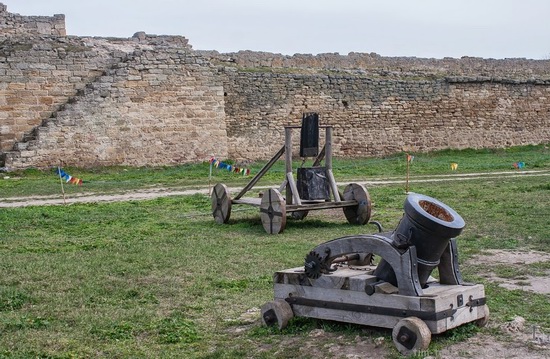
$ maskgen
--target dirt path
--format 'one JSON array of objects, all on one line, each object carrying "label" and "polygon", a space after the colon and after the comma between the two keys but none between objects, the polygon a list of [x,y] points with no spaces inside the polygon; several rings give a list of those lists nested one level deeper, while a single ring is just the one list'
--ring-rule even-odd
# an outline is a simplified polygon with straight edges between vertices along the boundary
[{"label": "dirt path", "polygon": [[[207,195],[210,192],[208,188],[198,188],[180,188],[182,189],[166,188],[142,189],[117,193],[105,194],[89,193],[68,197],[64,200],[61,195],[53,196],[42,196],[22,197],[0,198],[0,208],[34,206],[57,205],[80,203],[110,202],[148,200],[162,197],[191,195],[199,193]],[[418,176],[410,179],[408,183],[420,183],[450,181],[460,181],[473,180],[483,178],[491,178],[498,179],[531,176],[550,176],[550,170],[533,170],[527,171],[488,172],[484,173],[457,174],[430,176]],[[406,181],[402,178],[393,177],[391,178],[382,178],[365,181],[349,181],[363,184],[368,188],[370,187],[391,184],[405,184]],[[242,188],[229,188],[230,193],[238,193]],[[255,186],[255,190],[271,188],[268,186]],[[338,183],[338,185],[344,185],[348,183]]]}]

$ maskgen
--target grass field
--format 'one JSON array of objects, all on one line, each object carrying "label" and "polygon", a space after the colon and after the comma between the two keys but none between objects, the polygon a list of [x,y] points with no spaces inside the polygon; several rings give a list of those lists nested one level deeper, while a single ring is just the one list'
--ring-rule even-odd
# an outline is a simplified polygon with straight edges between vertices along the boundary
[{"label": "grass field", "polygon": [[[267,235],[261,225],[257,208],[235,206],[229,225],[216,225],[210,213],[210,199],[203,194],[135,202],[104,203],[0,209],[0,358],[76,358],[95,357],[120,358],[295,358],[301,347],[312,340],[307,334],[317,327],[352,340],[356,337],[386,337],[389,355],[398,356],[391,342],[391,331],[314,320],[296,319],[283,331],[261,327],[258,321],[250,321],[242,315],[272,299],[272,276],[275,271],[303,265],[304,256],[319,243],[346,235],[377,232],[373,225],[360,227],[348,225],[342,211],[331,210],[312,213],[302,221],[288,221],[285,232],[279,235]],[[498,176],[470,180],[411,184],[410,190],[437,198],[453,208],[464,217],[467,226],[458,240],[462,263],[487,249],[506,249],[550,251],[550,176],[525,176],[516,177]],[[204,187],[208,179],[208,164],[169,168],[105,168],[89,170],[68,167],[66,171],[87,181],[82,187],[65,185],[69,196],[88,191],[100,193],[151,187]],[[550,150],[544,146],[531,146],[505,150],[453,151],[416,155],[410,176],[450,174],[449,162],[459,163],[458,173],[514,171],[513,162],[524,161],[527,169],[550,170]],[[517,315],[549,331],[550,303],[548,295],[504,289],[482,278],[484,263],[461,268],[467,281],[485,283],[492,321],[503,322]],[[405,160],[401,154],[387,158],[334,161],[335,175],[338,182],[394,177],[404,178]],[[8,178],[0,181],[0,200],[18,196],[59,194],[59,181],[51,171],[29,171],[3,174]],[[401,217],[405,197],[403,184],[377,186],[368,189],[374,204],[374,218],[388,229],[394,228]],[[433,351],[481,331],[490,333],[494,329],[468,325],[433,338],[431,347]],[[249,179],[215,170],[215,180],[238,187],[246,184]],[[284,172],[282,164],[278,164],[262,183],[279,185]],[[550,268],[550,263],[524,268],[533,275],[545,275]],[[252,172],[258,171],[264,163],[250,165]]]}]

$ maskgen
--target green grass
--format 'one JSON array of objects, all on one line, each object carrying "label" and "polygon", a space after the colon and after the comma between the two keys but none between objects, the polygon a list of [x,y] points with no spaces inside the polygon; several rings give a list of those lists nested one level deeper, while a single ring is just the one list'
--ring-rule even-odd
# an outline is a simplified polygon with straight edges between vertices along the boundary
[{"label": "green grass", "polygon": [[[169,167],[106,167],[86,169],[78,168],[63,168],[67,173],[85,181],[83,186],[65,184],[64,189],[68,196],[86,193],[108,193],[147,188],[161,188],[204,187],[209,181],[209,162]],[[468,173],[514,171],[513,163],[524,162],[527,170],[550,169],[550,149],[545,144],[504,149],[456,150],[447,150],[430,153],[415,153],[410,169],[410,177]],[[347,159],[334,158],[333,171],[338,181],[347,181],[394,177],[405,180],[407,164],[405,152],[381,158]],[[59,196],[61,192],[59,177],[54,173],[54,169],[46,170],[27,169],[28,170],[2,174],[0,178],[0,200],[20,196]],[[213,168],[211,181],[213,184],[220,182],[233,186],[245,186],[254,175],[258,173],[268,160],[252,163],[247,166],[237,165],[251,169],[251,176],[242,176],[224,170]],[[285,161],[278,161],[259,182],[257,186],[279,184],[285,179]],[[451,171],[449,165],[458,162],[458,171]],[[294,170],[302,165],[302,161],[294,161],[293,166]],[[235,164],[232,160],[220,159],[226,163]],[[309,160],[306,165],[312,165]]]},{"label": "green grass", "polygon": [[[244,320],[241,315],[273,299],[272,276],[275,271],[302,265],[305,255],[319,243],[346,235],[377,232],[374,226],[349,226],[340,210],[311,212],[303,221],[288,221],[285,232],[279,235],[267,235],[262,226],[256,208],[235,205],[229,225],[216,225],[211,215],[209,198],[201,194],[146,201],[0,209],[0,358],[72,358],[95,357],[136,358],[169,357],[192,358],[280,358],[309,357],[301,348],[313,339],[307,336],[315,329],[324,329],[331,343],[353,345],[357,336],[365,340],[383,336],[391,356],[397,356],[388,330],[295,317],[289,326],[281,331]],[[451,182],[411,183],[410,190],[437,198],[452,207],[465,218],[467,226],[458,240],[462,263],[487,249],[533,249],[550,252],[550,176],[497,177]],[[511,170],[513,160],[536,164],[538,169],[550,169],[548,148],[539,146],[499,151],[450,151],[416,155],[412,168],[416,175],[449,174],[448,161],[456,161],[464,172]],[[147,186],[202,186],[207,164],[173,168],[154,169],[108,168],[90,170],[66,169],[70,173],[89,181],[77,189],[83,191],[101,181],[94,190],[116,191]],[[531,325],[540,325],[547,333],[550,308],[548,295],[506,290],[478,275],[486,266],[480,263],[472,267],[461,267],[466,280],[485,284],[492,321],[499,323],[520,315]],[[401,176],[403,155],[381,159],[339,160],[334,165],[338,181],[379,177]],[[403,184],[374,186],[368,191],[375,204],[373,218],[391,230],[400,221],[404,197]],[[54,192],[58,183],[51,172],[27,171],[7,174],[13,180],[0,180],[2,193],[5,198],[20,194]],[[468,325],[434,337],[429,351],[434,352],[482,331],[491,334],[492,329]],[[547,263],[525,266],[517,276],[528,274],[542,275],[548,268]],[[231,174],[216,173],[216,179],[247,183]],[[323,343],[315,357],[329,355]],[[279,164],[274,174],[285,173]],[[251,167],[259,171],[261,163]],[[278,182],[274,176],[267,181]]]}]

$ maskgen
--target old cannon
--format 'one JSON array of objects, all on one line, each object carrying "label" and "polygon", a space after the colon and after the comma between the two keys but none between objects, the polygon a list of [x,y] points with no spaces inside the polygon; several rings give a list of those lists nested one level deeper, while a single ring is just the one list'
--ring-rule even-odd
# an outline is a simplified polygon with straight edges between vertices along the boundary
[{"label": "old cannon", "polygon": [[[274,300],[262,305],[262,322],[283,329],[293,316],[310,317],[387,328],[392,328],[393,342],[402,354],[408,355],[428,347],[432,334],[438,334],[466,323],[474,322],[483,327],[487,323],[489,315],[483,285],[464,283],[459,268],[456,238],[465,226],[465,222],[456,211],[436,199],[420,194],[409,194],[405,200],[403,217],[395,230],[371,235],[358,235],[342,237],[318,245],[305,256],[305,266],[276,272],[274,276]],[[380,256],[380,261],[376,267],[371,262],[373,255]],[[430,274],[438,268],[438,280]]]},{"label": "old cannon", "polygon": [[[216,222],[221,224],[228,223],[233,205],[241,204],[259,207],[262,224],[267,233],[276,234],[283,232],[286,226],[287,214],[298,220],[305,218],[309,211],[336,208],[342,208],[345,216],[349,223],[361,225],[367,224],[371,216],[372,205],[368,191],[363,185],[355,183],[348,184],[344,189],[343,194],[339,191],[333,174],[332,161],[332,138],[333,130],[331,126],[320,126],[318,113],[304,113],[301,126],[285,126],[285,144],[233,199],[228,189],[224,184],[219,183],[214,186],[211,196],[212,213]],[[279,188],[271,188],[263,191],[260,197],[244,197],[284,154],[285,156],[285,169],[286,175]],[[293,154],[292,132],[300,128],[300,156],[303,160],[302,167],[298,168],[295,180],[292,162]],[[325,139],[323,149],[319,151],[319,128],[325,129]],[[303,166],[307,158],[314,158],[312,165],[308,167]]]}]

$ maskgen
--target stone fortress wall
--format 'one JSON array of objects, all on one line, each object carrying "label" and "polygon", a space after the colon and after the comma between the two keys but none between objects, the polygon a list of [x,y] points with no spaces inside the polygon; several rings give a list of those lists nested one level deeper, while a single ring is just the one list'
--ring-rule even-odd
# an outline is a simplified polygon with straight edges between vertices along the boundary
[{"label": "stone fortress wall", "polygon": [[169,165],[207,160],[211,156],[241,160],[269,159],[284,144],[284,125],[298,125],[304,112],[319,111],[322,125],[334,126],[334,155],[351,157],[384,155],[398,151],[425,151],[444,148],[497,147],[550,142],[550,60],[507,59],[503,60],[471,58],[451,59],[386,58],[378,55],[357,53],[283,56],[278,54],[245,51],[228,54],[193,50],[184,37],[137,34],[128,39],[98,38],[66,36],[62,33],[43,33],[45,25],[31,25],[51,18],[51,29],[65,29],[57,22],[61,17],[27,17],[10,14],[0,3],[0,24],[14,23],[17,31],[0,31],[0,164],[10,169],[51,166],[61,163],[78,166],[117,165]]},{"label": "stone fortress wall", "polygon": [[428,151],[433,149],[500,147],[548,142],[550,138],[550,62],[520,59],[492,60],[466,58],[440,60],[408,58],[384,58],[377,55],[353,54],[346,56],[332,54],[287,56],[246,52],[232,54],[208,53],[213,62],[224,65],[224,82],[226,117],[229,140],[229,152],[238,158],[253,158],[269,144],[269,152],[276,152],[283,140],[282,124],[300,124],[301,112],[310,111],[320,112],[322,123],[332,125],[335,130],[334,147],[336,155],[349,156],[373,156],[404,151]]},{"label": "stone fortress wall", "polygon": [[[204,160],[215,153],[227,157],[227,146],[222,81],[208,61],[193,51],[186,38],[179,36],[156,36],[139,33],[128,39],[77,37],[37,34],[33,26],[27,26],[28,31],[0,37],[0,165],[10,169],[53,166],[60,163],[68,165],[91,167],[101,165],[170,165]],[[15,16],[27,25],[33,19]]]},{"label": "stone fortress wall", "polygon": [[27,34],[43,35],[66,36],[65,17],[63,14],[57,14],[52,17],[44,16],[24,16],[17,14],[9,13],[7,10],[7,5],[0,3],[0,36],[13,35],[29,35]]}]

